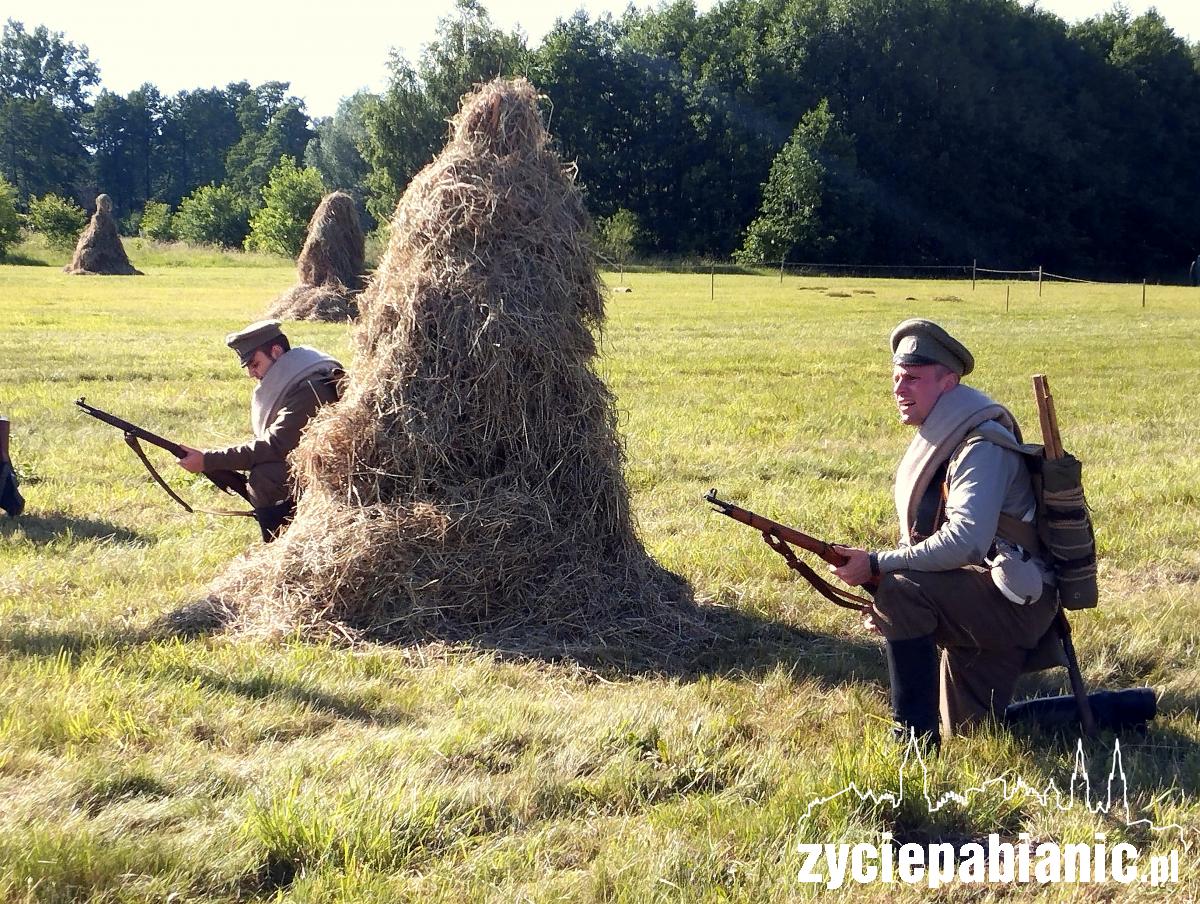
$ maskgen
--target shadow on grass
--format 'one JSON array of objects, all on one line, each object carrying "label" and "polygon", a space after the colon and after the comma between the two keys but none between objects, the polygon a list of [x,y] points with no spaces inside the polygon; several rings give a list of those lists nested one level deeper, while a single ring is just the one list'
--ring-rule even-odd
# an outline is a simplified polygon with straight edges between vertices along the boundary
[{"label": "shadow on grass", "polygon": [[0,257],[0,264],[9,265],[41,267],[49,267],[53,266],[50,262],[40,259],[17,253],[10,253]]},{"label": "shadow on grass", "polygon": [[[458,651],[487,653],[505,661],[531,661],[582,668],[608,680],[652,676],[689,680],[713,676],[760,678],[781,665],[798,678],[811,677],[830,684],[873,682],[887,684],[887,674],[879,644],[870,639],[817,633],[739,609],[699,604],[682,600],[655,619],[617,618],[594,622],[567,637],[548,635],[527,621],[511,624],[496,622],[476,631],[449,619],[421,625],[419,630],[398,631],[394,620],[384,633],[348,625],[349,633],[387,647],[417,647],[430,644],[441,646],[449,656]],[[154,627],[162,635],[191,639],[221,632],[236,618],[236,610],[212,598],[193,602],[163,616]]]},{"label": "shadow on grass", "polygon": [[18,518],[0,518],[0,538],[9,539],[23,538],[36,545],[45,545],[64,538],[108,540],[119,543],[138,543],[149,542],[149,538],[127,528],[104,521],[67,515],[62,513],[34,514],[25,513]]},{"label": "shadow on grass", "polygon": [[342,719],[373,724],[393,726],[411,723],[414,719],[411,713],[398,708],[379,704],[352,694],[338,694],[325,691],[306,681],[283,678],[267,673],[259,672],[244,677],[218,674],[208,670],[184,666],[172,666],[163,673],[186,683],[197,683],[209,690],[236,695],[255,701],[285,701]]},{"label": "shadow on grass", "polygon": [[688,603],[682,606],[683,625],[646,624],[633,632],[617,632],[616,638],[627,643],[605,642],[602,629],[593,644],[577,639],[556,649],[531,642],[516,631],[459,638],[452,633],[435,639],[461,643],[511,659],[528,659],[573,664],[607,678],[658,676],[688,681],[714,676],[759,678],[782,666],[798,679],[812,678],[831,684],[879,681],[886,687],[887,672],[879,645],[870,639],[818,633],[782,621],[737,609]]},{"label": "shadow on grass", "polygon": [[7,656],[21,656],[31,658],[63,658],[73,664],[90,653],[99,650],[117,650],[142,645],[149,639],[144,633],[109,630],[85,631],[81,630],[36,628],[20,624],[0,624],[0,654]]},{"label": "shadow on grass", "polygon": [[[393,725],[411,722],[410,713],[349,694],[328,693],[308,682],[281,677],[261,670],[244,676],[222,674],[188,665],[169,664],[156,671],[157,675],[186,684],[199,684],[212,691],[232,694],[255,700],[283,700],[348,720]],[[127,650],[165,639],[160,631],[154,628],[122,631],[101,629],[96,631],[36,628],[20,625],[2,625],[0,629],[0,656],[19,656],[31,658],[64,658],[73,665],[92,653]]]}]

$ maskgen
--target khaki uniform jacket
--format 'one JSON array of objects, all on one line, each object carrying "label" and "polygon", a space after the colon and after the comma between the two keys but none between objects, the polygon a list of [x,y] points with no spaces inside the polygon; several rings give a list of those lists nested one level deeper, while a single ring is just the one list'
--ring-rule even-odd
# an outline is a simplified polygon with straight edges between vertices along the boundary
[{"label": "khaki uniform jacket", "polygon": [[249,489],[256,508],[277,504],[293,496],[293,487],[286,460],[298,445],[303,431],[320,406],[338,400],[336,374],[316,376],[300,382],[284,397],[274,420],[269,426],[265,438],[204,453],[204,470],[225,469],[248,472]]}]

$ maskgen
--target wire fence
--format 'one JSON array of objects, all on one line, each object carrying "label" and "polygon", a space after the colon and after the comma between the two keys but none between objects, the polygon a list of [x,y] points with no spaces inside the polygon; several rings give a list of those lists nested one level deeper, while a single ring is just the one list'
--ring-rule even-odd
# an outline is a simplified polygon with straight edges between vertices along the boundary
[{"label": "wire fence", "polygon": [[[716,276],[743,275],[762,275],[766,272],[777,272],[781,285],[787,276],[889,278],[927,278],[951,280],[970,280],[973,291],[979,280],[1012,282],[1017,281],[1036,282],[1039,298],[1045,282],[1100,285],[1138,285],[1127,280],[1096,280],[1046,271],[1043,267],[1018,269],[979,266],[978,260],[967,264],[883,264],[811,262],[782,260],[777,264],[748,265],[732,260],[698,259],[643,261],[628,265],[599,254],[602,264],[620,275],[617,291],[629,291],[624,285],[626,273],[661,272],[710,276],[710,297],[716,297]],[[1143,279],[1141,283],[1141,305],[1145,308],[1148,281]]]},{"label": "wire fence", "polygon": [[[983,266],[976,261],[961,264],[845,263],[782,260],[774,263],[746,264],[730,259],[703,258],[645,259],[623,262],[600,253],[599,257],[603,266],[619,274],[651,271],[684,274],[708,274],[719,275],[776,273],[782,279],[790,275],[886,278],[890,276],[898,278],[973,279],[1002,279],[1008,281],[1054,281],[1083,284],[1110,285],[1137,284],[1138,280],[1085,277],[1049,271],[1042,267],[1008,268]],[[1182,277],[1179,282],[1155,280],[1153,284],[1184,284]]]}]

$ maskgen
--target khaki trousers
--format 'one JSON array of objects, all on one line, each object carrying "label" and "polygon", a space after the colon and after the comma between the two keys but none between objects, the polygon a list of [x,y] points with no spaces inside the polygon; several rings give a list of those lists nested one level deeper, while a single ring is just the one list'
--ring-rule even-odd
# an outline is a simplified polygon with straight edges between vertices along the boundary
[{"label": "khaki trousers", "polygon": [[930,635],[941,649],[940,712],[943,733],[948,735],[965,726],[991,717],[1002,718],[1028,655],[1051,626],[1057,610],[1056,590],[1048,586],[1039,601],[1026,605],[1013,604],[998,591],[984,567],[970,566],[950,571],[932,572],[905,570],[882,575],[874,603],[874,621],[887,640],[904,640]]}]

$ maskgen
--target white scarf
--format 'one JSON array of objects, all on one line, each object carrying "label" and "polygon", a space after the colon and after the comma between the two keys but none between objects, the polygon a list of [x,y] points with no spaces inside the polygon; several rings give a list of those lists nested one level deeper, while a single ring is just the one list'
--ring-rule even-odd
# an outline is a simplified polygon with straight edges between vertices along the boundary
[{"label": "white scarf", "polygon": [[984,422],[996,420],[1010,432],[1017,433],[1016,421],[1007,409],[976,389],[959,384],[940,397],[910,443],[897,469],[895,485],[895,501],[902,538],[910,544],[918,505],[935,472],[961,444],[969,432]]},{"label": "white scarf", "polygon": [[330,372],[343,369],[337,360],[311,347],[298,346],[291,349],[275,361],[253,392],[251,404],[251,425],[256,439],[266,439],[268,430],[278,414],[284,398],[301,382],[321,372]]}]

